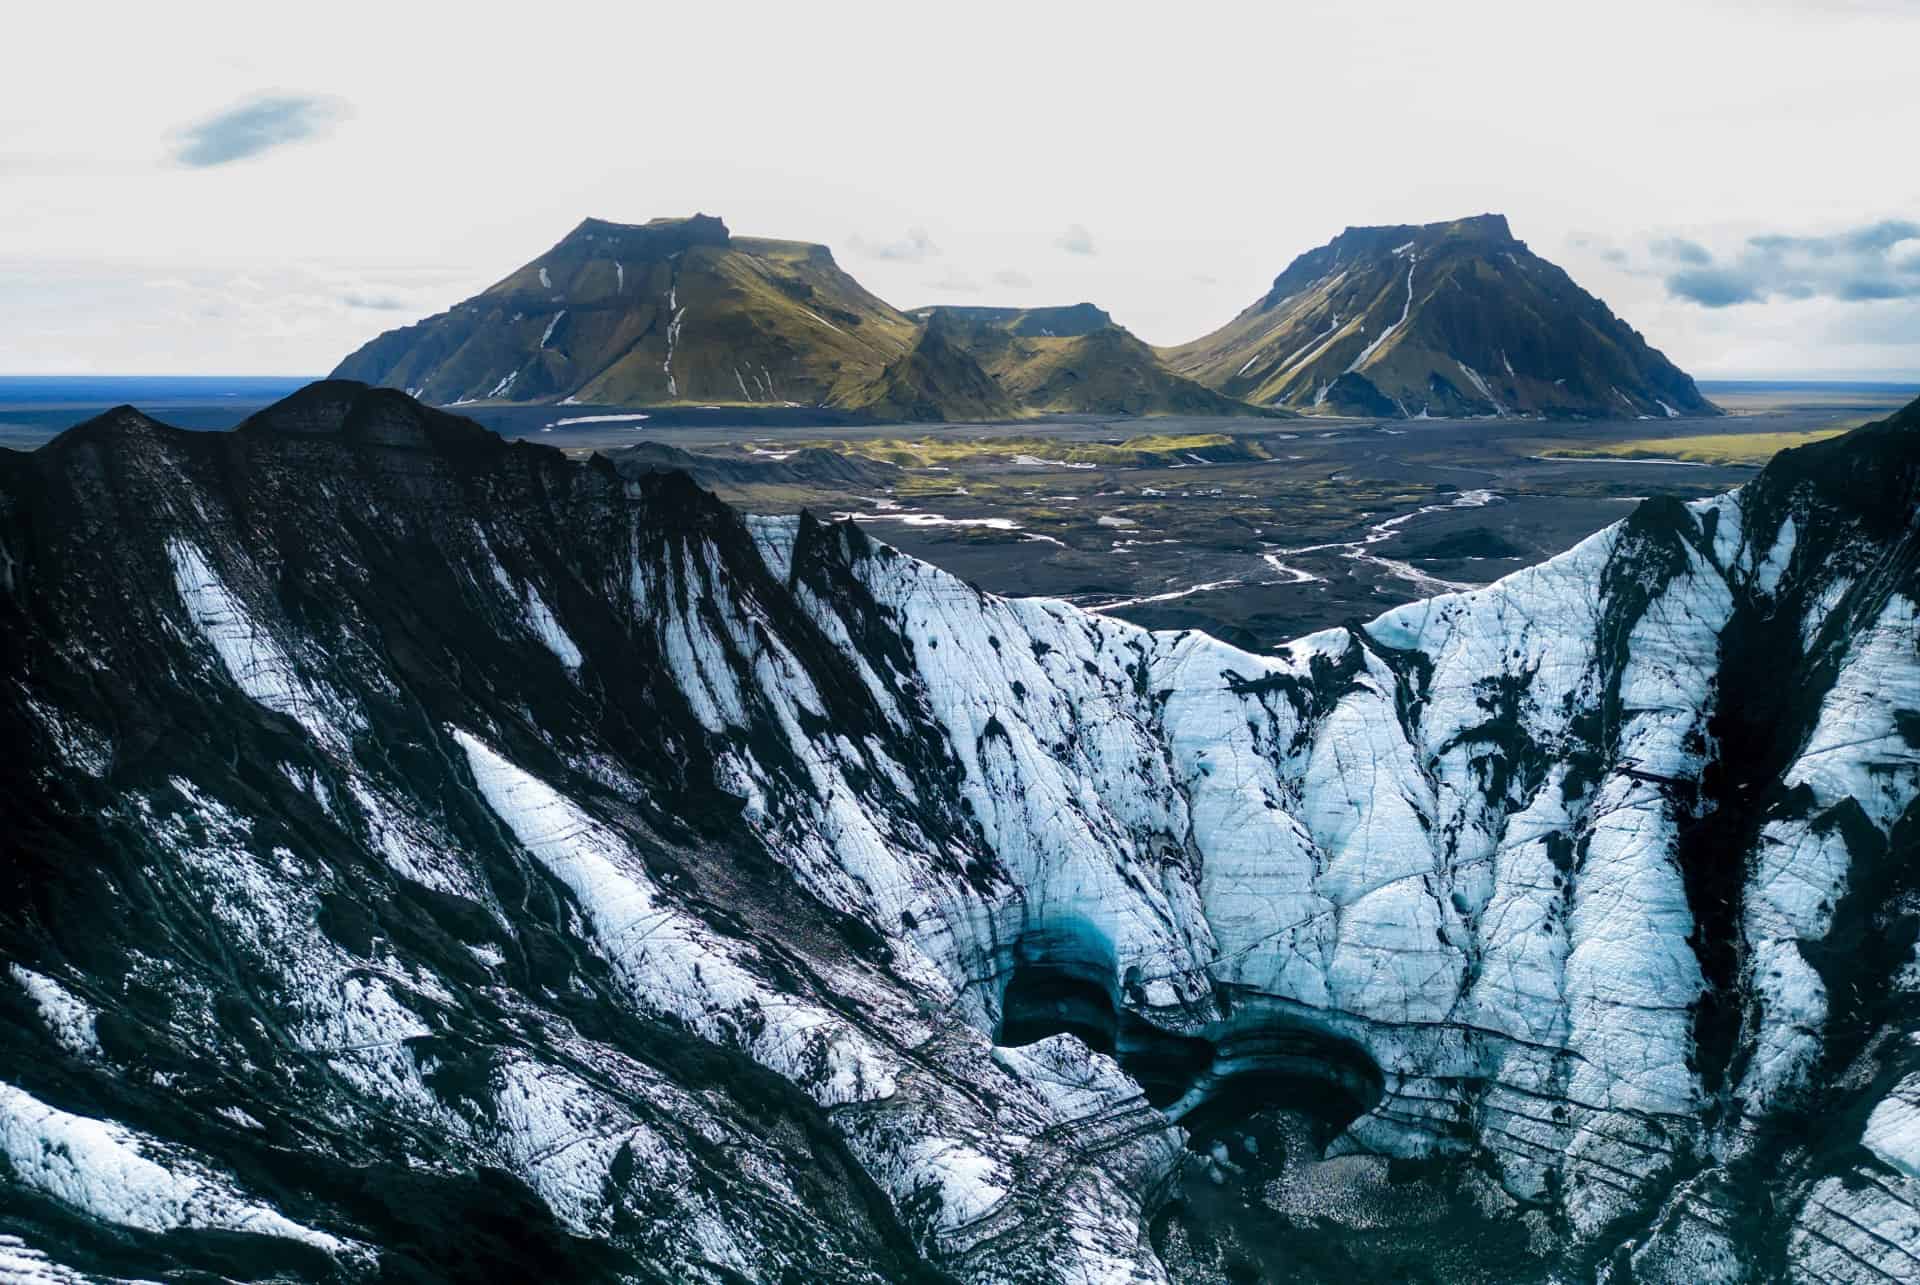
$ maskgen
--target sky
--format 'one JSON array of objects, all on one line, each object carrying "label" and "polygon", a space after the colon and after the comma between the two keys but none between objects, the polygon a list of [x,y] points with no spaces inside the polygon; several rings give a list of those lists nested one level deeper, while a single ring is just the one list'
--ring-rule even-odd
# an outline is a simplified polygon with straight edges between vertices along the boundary
[{"label": "sky", "polygon": [[861,282],[894,305],[1097,303],[1150,343],[1175,344],[1213,330],[1253,301],[1290,259],[1351,225],[1428,222],[1491,210],[1697,377],[1920,377],[1920,105],[1910,61],[1920,42],[1920,0],[1616,0],[1612,3],[1059,3],[586,4],[129,4],[27,6],[7,19],[10,56],[0,83],[0,373],[321,374],[372,335],[448,307],[538,255],[587,215],[626,222],[705,211],[742,234],[824,242]]}]

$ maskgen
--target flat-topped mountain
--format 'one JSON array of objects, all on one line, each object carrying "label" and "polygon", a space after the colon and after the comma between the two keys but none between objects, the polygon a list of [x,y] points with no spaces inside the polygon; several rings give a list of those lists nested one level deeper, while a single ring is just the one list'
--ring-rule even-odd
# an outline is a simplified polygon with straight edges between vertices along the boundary
[{"label": "flat-topped mountain", "polygon": [[1223,393],[1255,403],[1334,413],[1389,416],[1530,415],[1575,418],[1665,417],[1718,414],[1687,376],[1596,298],[1513,236],[1503,215],[1488,214],[1447,223],[1353,228],[1294,260],[1262,298],[1211,335],[1161,352],[1173,369]]},{"label": "flat-topped mountain", "polygon": [[485,400],[648,405],[674,403],[832,404],[873,381],[914,343],[916,324],[860,286],[820,244],[732,236],[720,218],[696,215],[632,225],[587,219],[548,251],[481,293],[438,315],[376,337],[340,364],[334,375],[397,388],[438,404]]}]

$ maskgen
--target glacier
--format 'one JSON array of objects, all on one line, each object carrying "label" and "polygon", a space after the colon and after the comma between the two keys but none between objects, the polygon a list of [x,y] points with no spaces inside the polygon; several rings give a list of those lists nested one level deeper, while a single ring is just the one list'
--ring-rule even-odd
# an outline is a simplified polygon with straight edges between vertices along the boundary
[{"label": "glacier", "polygon": [[[24,567],[6,711],[41,774],[12,856],[31,894],[0,920],[18,1017],[0,1051],[0,1117],[11,1137],[70,1114],[261,1183],[243,1218],[353,1274],[358,1255],[456,1253],[357,1201],[269,1173],[263,1133],[346,1174],[403,1172],[453,1209],[496,1181],[583,1274],[688,1279],[1171,1281],[1202,1256],[1189,1192],[1278,1166],[1270,1194],[1311,1226],[1412,1227],[1383,1203],[1392,1183],[1514,1235],[1516,1279],[1906,1279],[1920,1263],[1920,979],[1914,799],[1920,796],[1920,605],[1914,416],[1783,457],[1742,492],[1689,504],[1656,499],[1562,555],[1480,590],[1446,594],[1254,655],[1195,632],[1155,633],[1048,599],[1001,599],[893,550],[851,521],[741,517],[673,473],[628,480],[355,385],[319,384],[230,435],[185,435],[129,414],[81,428],[1,479],[0,544]],[[56,1209],[108,1218],[89,1189],[11,1164],[50,1212],[0,1233],[59,1263]],[[85,771],[62,744],[111,744],[110,771]]]}]

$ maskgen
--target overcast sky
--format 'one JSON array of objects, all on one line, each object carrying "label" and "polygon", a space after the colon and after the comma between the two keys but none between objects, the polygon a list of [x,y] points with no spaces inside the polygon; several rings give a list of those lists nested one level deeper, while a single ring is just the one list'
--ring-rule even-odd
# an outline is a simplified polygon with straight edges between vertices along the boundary
[{"label": "overcast sky", "polygon": [[1426,222],[1492,209],[1696,376],[1920,374],[1920,97],[1913,80],[1920,0],[1448,3],[1102,4],[758,4],[266,5],[32,4],[7,17],[8,67],[0,82],[0,373],[322,373],[372,334],[449,306],[541,252],[586,215],[628,222],[705,210],[739,233],[820,241],[862,282],[893,304],[1096,302],[1151,343],[1178,343],[1217,327],[1260,294],[1291,258],[1353,224]]}]

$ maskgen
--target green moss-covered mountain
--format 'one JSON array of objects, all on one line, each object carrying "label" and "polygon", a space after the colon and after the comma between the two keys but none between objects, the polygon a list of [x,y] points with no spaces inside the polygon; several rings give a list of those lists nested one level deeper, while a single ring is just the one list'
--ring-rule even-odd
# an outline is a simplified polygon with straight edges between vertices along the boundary
[{"label": "green moss-covered mountain", "polygon": [[543,255],[449,311],[380,335],[340,363],[333,376],[397,389],[442,406],[484,401],[615,405],[734,404],[830,406],[890,420],[962,422],[1007,419],[1048,412],[1215,415],[1250,413],[1246,405],[1171,372],[1154,351],[1089,303],[1057,308],[939,308],[903,314],[860,286],[820,244],[733,236],[719,218],[697,215],[633,225],[587,219]]},{"label": "green moss-covered mountain", "polygon": [[848,409],[864,411],[878,419],[921,422],[1002,420],[1020,417],[1021,409],[957,338],[959,327],[936,314],[923,324],[912,348],[887,366],[876,380],[852,394],[844,404]]},{"label": "green moss-covered mountain", "polygon": [[719,218],[699,215],[632,225],[587,219],[548,251],[486,290],[443,313],[381,335],[341,362],[335,376],[407,390],[416,397],[443,404],[486,400],[651,405],[673,403],[838,404],[877,380],[917,340],[915,323],[861,287],[820,244],[732,236]]},{"label": "green moss-covered mountain", "polygon": [[1234,416],[1262,413],[1240,400],[1222,394],[1171,371],[1155,351],[1091,303],[1031,309],[980,307],[932,307],[913,310],[909,315],[930,325],[945,323],[952,343],[965,350],[1021,410],[1031,413],[1086,413],[1116,415]]},{"label": "green moss-covered mountain", "polygon": [[1352,228],[1293,261],[1264,296],[1221,329],[1188,344],[1160,352],[1172,369],[1230,397],[1264,405],[1338,413],[1403,417],[1532,414],[1569,418],[1665,417],[1718,414],[1689,377],[1561,269],[1536,255],[1512,234],[1503,215],[1487,214],[1442,224]]},{"label": "green moss-covered mountain", "polygon": [[1082,336],[1114,324],[1111,315],[1090,303],[1030,308],[988,306],[929,306],[909,310],[908,315],[923,324],[937,314],[970,330],[977,328],[999,331],[1023,338],[1061,338]]}]

